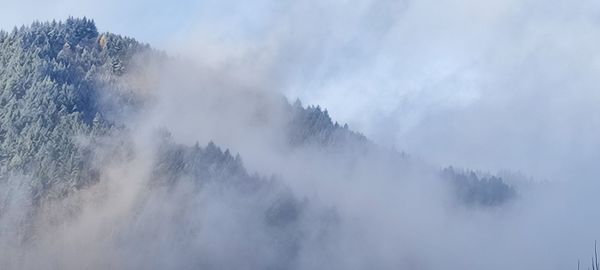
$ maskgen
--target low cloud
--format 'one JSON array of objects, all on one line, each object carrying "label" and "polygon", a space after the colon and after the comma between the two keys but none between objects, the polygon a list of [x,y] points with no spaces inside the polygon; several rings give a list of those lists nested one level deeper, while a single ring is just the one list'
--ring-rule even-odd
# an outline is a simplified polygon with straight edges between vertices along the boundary
[{"label": "low cloud", "polygon": [[[496,1],[486,2],[449,0],[445,1],[269,2],[246,4],[229,1],[204,1],[189,9],[200,17],[189,19],[173,33],[157,32],[163,46],[195,66],[164,67],[142,116],[130,122],[133,158],[104,163],[101,182],[87,190],[36,212],[19,194],[27,194],[27,187],[12,185],[4,189],[0,240],[5,252],[0,259],[14,268],[31,269],[53,265],[57,268],[184,268],[192,266],[214,268],[383,269],[562,269],[574,266],[578,259],[587,262],[600,220],[593,215],[595,208],[597,137],[597,82],[598,54],[594,46],[599,36],[596,14],[600,6],[591,1]],[[169,190],[148,190],[157,144],[150,133],[165,127],[177,143],[206,145],[211,141],[241,155],[248,170],[278,179],[274,191],[246,197],[216,189],[193,190],[192,183],[183,180]],[[397,147],[431,162],[390,159],[381,154],[350,155],[351,150],[331,153],[310,147],[290,148],[283,132],[286,121],[281,94],[326,107],[336,120],[347,123],[387,147]],[[513,203],[490,210],[457,207],[436,172],[442,163],[487,170],[511,169],[534,177],[538,183],[517,183],[520,197]],[[264,215],[279,198],[271,194],[290,194],[302,208],[292,226],[282,229],[267,226]],[[18,222],[32,217],[39,218],[33,229],[37,234],[30,247],[15,245],[14,238],[27,238]],[[95,14],[97,22],[109,21],[117,6],[109,2]],[[121,13],[137,8],[135,4],[125,4]],[[9,3],[10,10],[22,10],[24,6]],[[294,256],[282,259],[282,248]],[[84,14],[92,9],[77,5]],[[75,4],[64,0],[56,6]],[[102,29],[117,32],[120,27]]]}]

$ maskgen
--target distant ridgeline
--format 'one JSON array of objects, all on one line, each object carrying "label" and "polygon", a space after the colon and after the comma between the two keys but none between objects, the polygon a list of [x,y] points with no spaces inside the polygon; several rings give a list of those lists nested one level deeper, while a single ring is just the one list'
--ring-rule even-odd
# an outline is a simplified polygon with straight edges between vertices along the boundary
[{"label": "distant ridgeline", "polygon": [[[63,22],[37,22],[28,27],[16,28],[10,32],[0,32],[0,182],[12,176],[23,175],[33,179],[30,185],[32,195],[35,200],[59,198],[98,181],[100,174],[93,149],[104,142],[100,138],[113,134],[126,133],[127,125],[117,116],[126,114],[144,101],[129,84],[123,82],[128,71],[141,63],[138,59],[156,59],[153,61],[165,61],[168,56],[132,39],[108,33],[99,34],[93,20],[70,18]],[[227,179],[249,192],[270,181],[247,173],[239,156],[234,157],[227,151],[223,151],[212,143],[205,147],[180,145],[173,143],[166,134],[159,151],[154,175],[158,184],[172,182],[184,177],[195,179]],[[286,132],[291,146],[312,145],[324,148],[342,146],[361,150],[371,149],[376,146],[363,136],[333,122],[327,112],[319,107],[303,107],[299,102],[287,105],[290,120]],[[447,169],[439,174],[456,185],[457,194],[464,203],[485,206],[494,206],[500,204],[515,196],[515,190],[496,177],[482,179],[474,174]]]}]

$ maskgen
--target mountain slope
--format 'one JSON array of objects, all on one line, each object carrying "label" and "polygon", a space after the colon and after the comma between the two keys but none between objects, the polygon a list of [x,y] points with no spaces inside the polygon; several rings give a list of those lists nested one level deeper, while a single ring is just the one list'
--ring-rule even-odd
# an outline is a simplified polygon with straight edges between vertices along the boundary
[{"label": "mountain slope", "polygon": [[[136,85],[127,82],[130,78],[123,76],[145,64],[151,59],[159,64],[166,59],[164,55],[132,39],[108,33],[100,34],[91,20],[70,18],[63,22],[34,23],[29,27],[22,27],[11,32],[0,32],[0,62],[5,68],[0,70],[0,120],[0,176],[5,177],[14,174],[27,174],[35,178],[34,191],[36,198],[47,193],[55,197],[63,196],[68,192],[97,181],[98,173],[94,166],[92,149],[98,138],[127,129],[127,125],[121,120],[125,114],[136,112],[145,101]],[[356,148],[359,153],[376,147],[363,136],[333,122],[326,111],[318,107],[303,107],[299,100],[292,105],[286,105],[284,112],[289,115],[285,128],[289,144],[295,147],[310,145],[320,148]],[[446,170],[443,176],[462,185],[481,185],[474,174],[454,172],[450,177]],[[493,202],[500,202],[512,195],[501,195]]]},{"label": "mountain slope", "polygon": [[[177,69],[181,62],[132,39],[108,33],[99,33],[92,20],[70,18],[63,22],[37,23],[8,32],[0,32],[0,121],[0,206],[0,243],[19,243],[0,257],[0,262],[12,262],[11,257],[51,256],[52,252],[42,248],[57,242],[53,235],[66,238],[78,229],[84,232],[82,243],[90,241],[109,247],[105,250],[81,250],[88,256],[111,257],[114,249],[125,254],[134,254],[139,247],[130,245],[135,242],[148,243],[149,252],[169,253],[173,257],[184,256],[186,260],[162,261],[163,268],[201,267],[211,269],[235,268],[270,269],[301,268],[312,262],[304,257],[323,259],[337,245],[342,233],[343,206],[319,198],[319,192],[344,190],[341,186],[358,187],[350,190],[357,192],[382,189],[400,197],[414,197],[410,184],[435,180],[431,187],[451,185],[451,202],[476,207],[501,207],[516,197],[516,190],[498,177],[488,177],[465,170],[439,169],[373,143],[364,136],[332,120],[327,111],[317,106],[303,106],[300,101],[290,104],[281,96],[273,97],[274,102],[256,102],[243,98],[227,98],[226,90],[220,88],[211,97],[203,84],[192,84],[190,88],[203,94],[192,104],[207,107],[182,124],[187,129],[197,129],[211,136],[205,145],[180,143],[178,135],[166,129],[143,128],[160,104],[160,82],[154,84],[169,72],[196,71],[188,67]],[[228,247],[239,251],[244,259],[239,262],[216,256],[203,240],[215,235],[228,237],[234,232],[235,241]],[[221,148],[211,141],[222,139],[219,134],[237,138],[246,149],[260,148],[246,157]],[[143,258],[118,257],[105,267],[128,268],[119,262],[128,262],[140,268],[158,268]],[[148,239],[155,235],[168,242],[176,240],[185,244],[171,251],[158,244],[154,247]],[[79,265],[67,259],[56,263],[58,268],[86,268],[90,265]],[[34,262],[16,262],[11,268],[41,268]],[[433,198],[446,195],[433,189],[417,189]],[[166,94],[182,94],[173,83],[166,86]],[[100,216],[109,221],[94,223],[94,216]],[[307,254],[306,246],[323,248]],[[262,164],[284,169],[263,170]],[[242,158],[248,158],[252,171],[243,163]],[[40,249],[22,250],[22,246],[35,246]],[[247,108],[237,110],[236,106],[250,104]],[[90,233],[87,222],[96,225]],[[234,227],[220,228],[224,223]],[[263,157],[265,162],[252,162]],[[245,244],[257,242],[258,247]]]}]

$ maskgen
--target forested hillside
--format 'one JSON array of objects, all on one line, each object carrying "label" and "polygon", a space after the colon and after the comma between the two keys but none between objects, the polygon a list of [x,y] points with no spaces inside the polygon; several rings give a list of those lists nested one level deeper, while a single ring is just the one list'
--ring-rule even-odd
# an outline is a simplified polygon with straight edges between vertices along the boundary
[{"label": "forested hillside", "polygon": [[[135,94],[139,90],[123,81],[123,75],[148,59],[155,61],[166,61],[164,54],[132,39],[108,33],[100,34],[92,20],[71,18],[63,22],[37,22],[28,27],[16,28],[10,32],[0,32],[0,100],[0,176],[4,178],[17,174],[25,174],[35,179],[32,185],[33,197],[45,196],[58,197],[98,180],[98,173],[94,163],[93,150],[98,138],[126,130],[128,125],[119,120],[123,113],[134,113],[143,101],[143,97]],[[299,100],[286,108],[290,116],[286,133],[291,146],[310,145],[321,147],[351,147],[365,150],[376,147],[364,137],[333,121],[326,111],[317,106],[303,107]],[[215,146],[210,144],[205,151],[196,150],[184,155],[182,150],[172,149],[161,149],[159,160],[160,169],[166,167],[171,178],[184,173],[205,174],[209,168],[200,164],[206,159],[225,164],[221,171],[236,175],[243,170],[239,156],[233,159],[229,153],[214,151]],[[442,175],[461,186],[458,195],[467,197],[466,202],[493,205],[513,196],[514,191],[497,178],[481,181],[472,173],[462,173],[445,171]]]},{"label": "forested hillside", "polygon": [[[339,236],[340,216],[334,203],[309,200],[317,195],[297,194],[289,185],[290,175],[248,170],[236,149],[224,149],[213,142],[218,136],[206,142],[189,145],[178,142],[168,129],[151,130],[152,136],[138,136],[139,119],[143,119],[156,102],[157,86],[135,79],[149,67],[156,67],[158,77],[178,61],[133,39],[109,33],[99,33],[93,20],[70,18],[63,22],[36,22],[31,25],[0,33],[0,189],[0,243],[15,243],[0,258],[10,268],[39,268],[38,261],[28,262],[14,260],[15,256],[51,256],[47,250],[23,251],[20,247],[46,240],[53,243],[46,232],[52,227],[57,234],[90,211],[108,216],[110,233],[98,228],[98,235],[112,234],[104,245],[115,246],[123,253],[132,252],[133,247],[123,243],[124,239],[146,242],[146,237],[158,233],[165,239],[183,239],[195,251],[194,236],[220,234],[219,226],[201,226],[195,214],[202,212],[207,220],[235,220],[244,226],[232,230],[239,234],[234,246],[248,253],[268,257],[250,265],[256,269],[287,269],[298,266],[301,258],[327,256],[316,251],[307,255],[302,246],[317,245]],[[420,172],[451,187],[452,199],[462,205],[487,208],[502,206],[516,197],[517,191],[498,177],[450,168],[442,170],[413,159],[408,155],[376,145],[364,136],[332,120],[327,111],[318,106],[303,106],[299,100],[291,104],[279,96],[277,119],[281,119],[272,132],[286,144],[272,151],[256,152],[252,158],[278,153],[273,159],[290,168],[300,168],[302,181],[322,183],[332,178],[340,178],[338,185],[352,184],[363,180],[376,186],[377,177],[398,182],[418,180]],[[197,250],[202,256],[192,256],[193,265],[210,269],[222,269],[224,265],[240,267],[225,258],[214,257],[210,248]],[[270,143],[270,138],[261,138],[263,133],[235,131],[250,144]],[[223,123],[216,112],[215,127],[232,133],[232,123]],[[212,128],[192,121],[183,124],[200,130]],[[56,261],[57,269],[84,267]],[[258,240],[260,249],[238,244]],[[390,189],[404,196],[413,196],[410,190]],[[166,260],[164,267],[190,266]],[[134,265],[150,267],[146,261],[140,259]],[[158,216],[160,220],[155,226],[137,227],[155,222]],[[112,208],[112,200],[125,205]],[[256,143],[249,134],[258,134]],[[178,249],[178,257],[186,253]],[[132,211],[126,216],[121,211]],[[167,208],[174,205],[182,208]]]}]

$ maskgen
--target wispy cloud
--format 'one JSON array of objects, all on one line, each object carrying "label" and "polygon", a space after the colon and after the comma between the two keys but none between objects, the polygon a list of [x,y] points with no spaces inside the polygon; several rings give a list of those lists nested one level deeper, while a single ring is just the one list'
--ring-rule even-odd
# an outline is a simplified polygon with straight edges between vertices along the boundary
[{"label": "wispy cloud", "polygon": [[[549,268],[564,269],[588,250],[584,244],[598,237],[599,219],[589,213],[595,212],[600,139],[599,80],[600,54],[596,47],[600,38],[600,4],[594,1],[500,1],[450,0],[396,1],[374,0],[342,1],[208,1],[169,3],[138,1],[129,2],[31,1],[8,2],[1,11],[0,24],[4,28],[38,19],[63,18],[69,15],[94,17],[102,30],[128,34],[193,59],[202,71],[173,69],[164,79],[156,94],[158,102],[136,129],[137,141],[144,142],[147,131],[161,125],[169,128],[177,140],[187,143],[213,141],[242,153],[249,169],[282,176],[294,191],[326,206],[334,205],[342,224],[327,249],[310,249],[324,242],[310,242],[301,253],[301,266],[312,268],[331,259],[341,268],[389,268],[422,266],[427,269],[520,269]],[[565,182],[523,190],[521,201],[506,212],[483,213],[450,209],[444,203],[444,188],[432,183],[433,175],[405,175],[389,168],[397,167],[367,155],[349,172],[328,164],[337,164],[328,156],[312,156],[309,150],[286,156],[277,146],[281,121],[273,92],[325,106],[332,115],[385,145],[402,149],[438,163],[495,170],[503,168],[522,171],[539,179],[561,180]],[[246,243],[262,236],[261,226],[239,226],[255,209],[232,198],[214,199],[208,194],[188,195],[184,186],[164,201],[153,202],[141,212],[129,211],[133,194],[109,193],[122,201],[99,204],[109,223],[97,220],[98,209],[91,206],[73,228],[80,229],[83,240],[66,237],[74,254],[89,241],[101,240],[109,252],[115,238],[101,238],[115,228],[129,240],[144,240],[144,234],[163,233],[160,244],[146,247],[150,254],[159,254],[181,227],[171,224],[172,211],[182,204],[178,194],[192,197],[183,211],[188,230],[201,230],[200,238],[186,242],[217,262],[238,263],[221,256],[230,248],[258,252]],[[131,166],[115,166],[112,181],[144,178],[126,173],[144,173],[149,169],[131,170]],[[165,266],[183,266],[188,255],[178,248],[165,259]],[[91,247],[81,260],[88,262],[117,254],[95,254]],[[308,221],[301,228],[312,234],[321,228]],[[133,263],[144,263],[144,258],[118,258]],[[265,112],[266,118],[255,122],[256,111]],[[52,236],[47,241],[51,251],[56,250]],[[259,230],[258,236],[250,234],[247,228]],[[380,166],[388,170],[372,170],[371,166]],[[60,230],[59,238],[72,232]],[[148,162],[139,154],[141,166]]]}]

